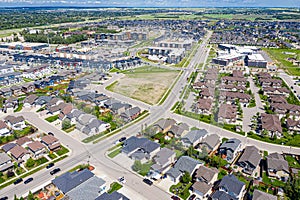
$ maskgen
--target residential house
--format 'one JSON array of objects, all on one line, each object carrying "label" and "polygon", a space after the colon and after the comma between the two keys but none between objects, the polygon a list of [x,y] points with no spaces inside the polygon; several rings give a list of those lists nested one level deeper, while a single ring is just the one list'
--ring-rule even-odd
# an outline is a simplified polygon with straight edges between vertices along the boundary
[{"label": "residential house", "polygon": [[15,85],[11,87],[12,92],[14,96],[18,96],[23,94],[22,87],[21,86],[17,86]]},{"label": "residential house", "polygon": [[227,193],[226,192],[217,190],[217,191],[214,192],[210,197],[211,200],[237,200],[231,196]]},{"label": "residential house", "polygon": [[1,96],[7,98],[7,97],[11,97],[12,95],[12,90],[9,88],[1,88],[0,91]]},{"label": "residential house", "polygon": [[262,132],[263,134],[263,131],[267,131],[269,136],[272,137],[274,137],[276,135],[277,137],[281,137],[282,135],[282,130],[281,123],[278,116],[274,114],[269,114],[263,113],[261,114]]},{"label": "residential house", "polygon": [[288,97],[290,93],[289,89],[288,89],[285,87],[276,88],[270,87],[264,87],[263,90],[264,94],[268,96],[273,96],[271,95],[280,96]]},{"label": "residential house", "polygon": [[262,157],[259,152],[259,149],[254,146],[246,146],[243,153],[239,159],[236,164],[237,165],[243,168],[243,172],[252,176],[258,176],[259,173],[258,168],[260,161]]},{"label": "residential house", "polygon": [[192,146],[194,147],[201,142],[201,140],[207,136],[208,134],[207,130],[203,129],[199,129],[201,130],[193,130],[189,132],[184,136],[181,139],[182,144],[186,147]]},{"label": "residential house", "polygon": [[80,114],[78,118],[77,119],[76,125],[76,129],[87,135],[93,135],[104,131],[109,128],[110,128],[110,124],[109,124],[97,119],[94,115],[83,113],[85,114]]},{"label": "residential house", "polygon": [[286,121],[287,129],[288,127],[289,131],[299,132],[300,130],[300,121],[298,120],[294,120],[290,118],[289,117]]},{"label": "residential house", "polygon": [[211,114],[212,104],[213,103],[212,99],[198,99],[198,101],[195,106],[195,112],[199,114],[204,114],[209,115]]},{"label": "residential house", "polygon": [[243,106],[247,106],[251,99],[252,98],[251,95],[243,93],[237,92],[222,92],[220,95],[220,101],[225,101],[227,103],[232,104],[236,104],[237,99]]},{"label": "residential house", "polygon": [[252,200],[276,200],[279,198],[276,196],[271,194],[255,189],[253,192],[253,196]]},{"label": "residential house", "polygon": [[22,92],[27,94],[35,91],[35,87],[33,83],[24,83],[22,86],[21,91],[22,89]]},{"label": "residential house", "polygon": [[46,149],[44,145],[39,141],[34,141],[32,142],[27,145],[30,152],[32,153],[34,159],[35,157],[36,159],[41,157],[46,153]]},{"label": "residential house", "polygon": [[8,116],[4,118],[4,120],[9,127],[14,130],[21,130],[26,127],[25,120],[23,116],[19,116],[17,117],[10,115],[8,115]]},{"label": "residential house", "polygon": [[6,153],[10,151],[10,149],[11,149],[17,145],[18,144],[12,143],[7,143],[1,147],[4,152]]},{"label": "residential house", "polygon": [[133,120],[137,118],[141,112],[141,109],[138,107],[135,107],[125,110],[125,112],[121,113],[120,116],[124,121],[128,122]]},{"label": "residential house", "polygon": [[218,190],[221,191],[222,191],[230,195],[232,199],[236,199],[239,200],[243,199],[243,197],[245,189],[245,183],[242,182],[237,179],[233,174],[229,174],[229,175],[224,176],[218,186]]},{"label": "residential house", "polygon": [[32,140],[25,136],[26,137],[22,137],[17,140],[16,139],[16,144],[25,148],[25,146],[26,148],[28,144],[32,142]]},{"label": "residential house", "polygon": [[51,96],[40,96],[40,98],[39,96],[37,100],[36,98],[35,105],[37,108],[40,108],[44,106],[48,103],[49,103],[52,98]]},{"label": "residential house", "polygon": [[199,94],[202,99],[209,99],[213,100],[214,98],[214,88],[205,88],[201,89],[201,90]]},{"label": "residential house", "polygon": [[170,129],[167,132],[168,136],[173,137],[179,138],[183,136],[189,129],[189,126],[185,123],[179,123],[181,124],[176,124],[172,125]]},{"label": "residential house", "polygon": [[236,122],[237,114],[237,110],[236,106],[227,104],[221,104],[219,108],[218,118],[218,122],[223,123],[234,123]]},{"label": "residential house", "polygon": [[69,192],[94,176],[94,174],[90,171],[88,169],[84,169],[84,170],[78,172],[78,171],[71,172],[67,172],[55,178],[52,182],[63,194],[67,194]]},{"label": "residential house", "polygon": [[72,111],[64,117],[63,120],[66,119],[70,120],[71,124],[76,124],[77,119],[82,115],[83,115],[86,113],[82,111],[77,109],[72,109],[74,110],[70,110]]},{"label": "residential house", "polygon": [[125,154],[134,160],[140,160],[141,162],[145,162],[148,160],[152,159],[160,150],[160,146],[159,144],[149,140],[145,138],[138,138],[134,136],[133,136],[124,141],[123,147],[121,151],[121,152]]},{"label": "residential house", "polygon": [[213,184],[217,181],[218,175],[219,172],[217,168],[211,168],[204,166],[200,166],[195,173],[193,177],[194,180],[199,182],[203,182],[207,184]]},{"label": "residential house", "polygon": [[50,151],[56,151],[60,149],[61,147],[59,140],[55,137],[51,135],[47,135],[41,138],[41,143],[45,144],[49,150]]},{"label": "residential house", "polygon": [[216,134],[211,134],[209,135],[202,140],[199,145],[198,148],[199,149],[205,148],[206,149],[208,153],[216,151],[219,146],[221,142],[220,136]]},{"label": "residential house", "polygon": [[166,172],[166,173],[170,180],[174,182],[175,183],[179,182],[180,179],[185,172],[187,172],[191,175],[194,173],[197,168],[204,164],[199,161],[187,156],[181,156],[177,161],[173,167]]},{"label": "residential house", "polygon": [[28,96],[27,95],[23,102],[23,106],[29,108],[33,106],[34,106],[35,102],[38,98],[38,96],[34,94],[32,94]]},{"label": "residential house", "polygon": [[211,194],[213,186],[212,184],[208,184],[204,182],[198,181],[196,181],[196,183],[195,181],[191,187],[193,192],[202,199],[205,198],[209,197],[210,193]]},{"label": "residential house", "polygon": [[0,153],[0,172],[3,172],[13,167],[13,164],[10,157],[5,153]]},{"label": "residential house", "polygon": [[176,154],[174,151],[164,147],[155,155],[153,159],[154,159],[155,165],[154,163],[151,167],[151,171],[153,171],[159,174],[163,174],[168,170],[171,165],[175,163],[176,158]]},{"label": "residential house", "polygon": [[176,121],[173,119],[160,119],[160,120],[156,122],[153,126],[156,127],[158,132],[166,133],[175,123],[176,125]]},{"label": "residential house", "polygon": [[61,120],[65,118],[65,116],[71,113],[74,108],[73,109],[73,104],[69,103],[63,103],[60,107],[60,112],[59,117]]},{"label": "residential house", "polygon": [[237,155],[241,147],[241,141],[235,138],[231,138],[223,143],[221,145],[219,148],[219,154],[226,159],[225,160],[231,163]]},{"label": "residential house", "polygon": [[16,146],[9,150],[10,155],[17,161],[21,161],[21,160],[25,162],[30,158],[30,154],[24,147],[17,145]]},{"label": "residential house", "polygon": [[[67,197],[72,200],[82,199],[87,200],[91,199],[92,200],[96,199],[100,194],[104,193],[104,192],[106,188],[106,182],[102,179],[96,176],[94,176],[81,183],[79,185],[68,192],[66,193],[66,197]],[[80,182],[80,180],[77,181]]]},{"label": "residential house", "polygon": [[278,88],[282,87],[282,80],[278,79],[266,78],[260,78],[259,81],[261,85],[263,88],[268,87]]},{"label": "residential house", "polygon": [[96,200],[131,200],[122,194],[116,191],[115,191],[111,193],[110,194],[105,192],[106,193],[104,193],[95,199]]},{"label": "residential house", "polygon": [[239,86],[246,86],[247,80],[246,78],[242,77],[237,77],[225,76],[221,78],[221,83],[224,84],[237,84]]},{"label": "residential house", "polygon": [[11,134],[11,132],[8,127],[6,123],[4,121],[0,120],[0,136],[6,136]]},{"label": "residential house", "polygon": [[289,177],[289,167],[288,163],[281,154],[277,153],[272,153],[268,155],[266,159],[267,161],[268,176],[275,177],[282,180],[286,181]]},{"label": "residential house", "polygon": [[225,85],[220,85],[220,91],[236,92],[243,93],[247,90],[247,88],[243,86],[240,86],[232,84],[227,85],[227,84]]},{"label": "residential house", "polygon": [[127,110],[133,107],[129,104],[121,103],[114,103],[116,104],[112,104],[110,110],[115,114],[121,115],[121,113],[123,113]]},{"label": "residential house", "polygon": [[9,97],[9,98],[5,100],[3,106],[4,110],[8,111],[12,111],[17,107],[19,103],[18,98],[14,97]]}]

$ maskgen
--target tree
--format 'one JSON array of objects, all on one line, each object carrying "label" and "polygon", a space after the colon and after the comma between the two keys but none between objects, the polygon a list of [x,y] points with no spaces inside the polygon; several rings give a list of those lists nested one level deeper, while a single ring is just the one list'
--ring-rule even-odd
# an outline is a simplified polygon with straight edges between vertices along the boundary
[{"label": "tree", "polygon": [[34,200],[34,196],[30,190],[29,193],[27,197],[27,200]]},{"label": "tree", "polygon": [[136,172],[140,171],[142,169],[142,165],[141,161],[137,160],[135,160],[134,165],[133,163],[132,169]]},{"label": "tree", "polygon": [[189,172],[185,171],[183,175],[182,174],[182,179],[180,180],[184,183],[189,183],[192,179]]},{"label": "tree", "polygon": [[71,121],[68,119],[64,119],[62,122],[62,129],[64,130],[69,129],[72,125],[71,126]]},{"label": "tree", "polygon": [[286,186],[285,184],[284,190],[288,199],[292,200],[296,199],[300,199],[300,178],[295,176],[292,179],[292,180],[287,181]]},{"label": "tree", "polygon": [[26,163],[27,164],[25,164],[27,168],[30,168],[34,166],[35,165],[35,161],[31,158],[29,158]]}]

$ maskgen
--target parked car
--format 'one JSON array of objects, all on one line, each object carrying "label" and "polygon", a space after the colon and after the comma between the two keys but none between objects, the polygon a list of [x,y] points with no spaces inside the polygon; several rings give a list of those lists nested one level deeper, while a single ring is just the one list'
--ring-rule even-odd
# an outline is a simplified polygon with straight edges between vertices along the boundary
[{"label": "parked car", "polygon": [[0,200],[8,200],[8,197],[6,196],[2,197],[1,196]]},{"label": "parked car", "polygon": [[57,168],[53,170],[49,173],[52,175],[53,175],[59,172],[60,171],[62,170],[59,168]]},{"label": "parked car", "polygon": [[195,194],[192,194],[189,198],[188,200],[194,200],[196,196]]},{"label": "parked car", "polygon": [[116,145],[126,140],[126,137],[123,137],[121,138],[115,142]]},{"label": "parked car", "polygon": [[48,132],[48,135],[50,135],[54,136],[54,133],[50,132]]},{"label": "parked car", "polygon": [[54,163],[51,163],[47,165],[46,168],[48,169],[54,166]]},{"label": "parked car", "polygon": [[14,180],[14,185],[21,183],[23,180],[24,179],[21,178],[17,179],[15,182]]},{"label": "parked car", "polygon": [[144,181],[143,182],[149,185],[150,186],[154,183],[150,180],[146,178],[142,180]]},{"label": "parked car", "polygon": [[171,199],[175,200],[179,200],[181,199],[177,196],[173,195],[171,198]]},{"label": "parked car", "polygon": [[24,184],[27,184],[31,182],[32,180],[33,182],[33,178],[31,177],[24,181]]}]

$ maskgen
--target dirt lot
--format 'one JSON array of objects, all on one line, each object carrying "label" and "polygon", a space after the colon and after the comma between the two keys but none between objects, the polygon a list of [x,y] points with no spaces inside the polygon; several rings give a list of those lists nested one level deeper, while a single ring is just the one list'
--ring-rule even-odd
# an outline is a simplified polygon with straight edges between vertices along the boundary
[{"label": "dirt lot", "polygon": [[141,67],[141,68],[125,72],[126,76],[118,81],[118,82],[110,86],[110,90],[117,93],[136,99],[143,101],[152,105],[157,103],[175,79],[179,72],[175,71],[157,68],[155,67],[148,66],[146,67]]}]

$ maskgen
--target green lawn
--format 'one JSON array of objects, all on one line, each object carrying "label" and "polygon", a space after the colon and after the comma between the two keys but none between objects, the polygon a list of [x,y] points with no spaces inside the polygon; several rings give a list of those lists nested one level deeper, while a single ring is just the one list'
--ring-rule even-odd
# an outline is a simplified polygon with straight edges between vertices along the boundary
[{"label": "green lawn", "polygon": [[29,158],[25,164],[26,168],[29,170],[30,170],[47,162],[49,161],[44,157],[38,159],[36,160],[31,159],[33,158]]},{"label": "green lawn", "polygon": [[51,153],[49,153],[48,156],[49,158],[53,160],[54,159],[58,157],[55,155],[56,154]]},{"label": "green lawn", "polygon": [[170,188],[170,192],[176,195],[185,200],[190,196],[189,188],[192,186],[192,183],[185,184],[180,182],[178,184],[174,185],[173,184]]},{"label": "green lawn", "polygon": [[14,110],[14,112],[18,112],[22,110],[23,106],[23,103],[19,103],[18,107]]},{"label": "green lawn", "polygon": [[79,170],[87,169],[89,166],[88,164],[81,164],[75,167],[70,170],[69,171],[69,172],[73,172]]},{"label": "green lawn", "polygon": [[113,151],[108,154],[108,157],[113,158],[119,154],[120,152],[121,154],[121,148],[119,148]]},{"label": "green lawn", "polygon": [[148,162],[142,165],[142,168],[138,173],[143,176],[146,176],[148,172],[149,172],[151,167],[153,164],[153,162],[152,161],[148,161]]},{"label": "green lawn", "polygon": [[300,169],[300,165],[299,162],[292,156],[289,155],[285,156],[285,159],[288,161],[289,167],[298,168]]},{"label": "green lawn", "polygon": [[263,172],[263,176],[262,179],[265,184],[271,185],[275,187],[284,187],[285,185],[285,183],[276,179],[272,179],[267,176],[266,172]]},{"label": "green lawn", "polygon": [[122,188],[123,186],[120,184],[116,182],[114,182],[110,185],[110,189],[108,191],[109,194],[113,193],[113,192],[118,190]]},{"label": "green lawn", "polygon": [[50,123],[56,121],[59,117],[59,115],[55,115],[51,116],[44,119]]},{"label": "green lawn", "polygon": [[[293,65],[294,64],[286,59],[289,58],[297,57],[299,61],[300,54],[300,50],[292,49],[286,49],[268,48],[263,48],[263,50],[267,52],[273,60],[273,61],[277,61],[280,66],[288,71],[290,75],[300,76],[300,67]],[[295,54],[295,55],[284,54],[284,52],[296,53]]]},{"label": "green lawn", "polygon": [[69,150],[63,146],[61,144],[61,150],[60,148],[57,152],[56,150],[57,155],[59,155],[60,156],[65,154],[69,152]]}]

